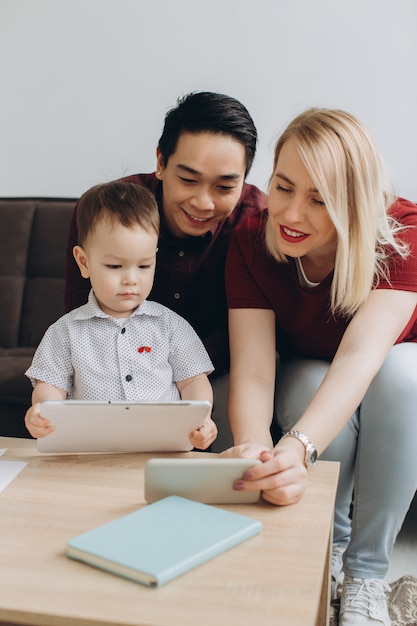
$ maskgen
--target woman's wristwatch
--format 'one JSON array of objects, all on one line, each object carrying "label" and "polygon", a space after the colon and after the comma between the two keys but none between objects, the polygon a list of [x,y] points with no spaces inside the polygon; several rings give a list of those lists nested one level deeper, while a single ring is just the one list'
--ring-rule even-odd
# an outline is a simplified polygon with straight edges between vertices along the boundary
[{"label": "woman's wristwatch", "polygon": [[295,430],[291,430],[283,435],[282,439],[289,437],[293,437],[297,439],[304,445],[305,449],[304,464],[307,469],[313,466],[317,460],[318,455],[315,446],[311,442],[306,435]]}]

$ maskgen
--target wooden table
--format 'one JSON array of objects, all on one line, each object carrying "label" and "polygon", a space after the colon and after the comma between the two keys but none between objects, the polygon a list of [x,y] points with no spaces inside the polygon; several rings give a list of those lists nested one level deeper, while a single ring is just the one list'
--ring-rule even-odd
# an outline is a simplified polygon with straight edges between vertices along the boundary
[{"label": "wooden table", "polygon": [[[309,486],[301,502],[287,507],[274,507],[262,501],[254,505],[232,505],[226,508],[261,520],[264,526],[260,535],[254,537],[162,587],[151,589],[70,559],[65,554],[66,541],[73,536],[144,506],[143,485],[143,466],[149,455],[140,454],[47,456],[37,453],[34,440],[0,438],[0,448],[8,448],[0,460],[24,460],[29,464],[0,494],[0,623],[51,626],[131,625],[142,626],[315,626],[328,624],[329,548],[331,544],[334,499],[338,475],[338,463],[319,462],[309,475]],[[197,456],[202,453],[189,453],[180,456]]]}]

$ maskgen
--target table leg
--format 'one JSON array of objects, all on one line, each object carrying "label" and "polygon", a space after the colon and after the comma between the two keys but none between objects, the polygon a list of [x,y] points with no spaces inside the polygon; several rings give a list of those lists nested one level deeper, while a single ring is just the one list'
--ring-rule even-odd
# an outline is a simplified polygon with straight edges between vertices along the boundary
[{"label": "table leg", "polygon": [[333,541],[333,527],[332,525],[330,534],[323,577],[322,585],[319,608],[316,624],[316,626],[329,626],[331,591],[331,564]]}]

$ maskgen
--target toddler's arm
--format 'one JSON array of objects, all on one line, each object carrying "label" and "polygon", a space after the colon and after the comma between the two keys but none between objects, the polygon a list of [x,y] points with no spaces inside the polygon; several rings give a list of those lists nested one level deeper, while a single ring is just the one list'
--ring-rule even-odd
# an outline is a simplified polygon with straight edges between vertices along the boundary
[{"label": "toddler's arm", "polygon": [[[206,374],[200,374],[191,378],[178,382],[177,384],[180,394],[182,400],[208,400],[212,406],[213,400],[213,394],[210,382]],[[211,409],[210,409],[201,427],[192,432],[189,438],[192,445],[197,448],[203,450],[207,448],[217,437],[217,426],[211,418]]]},{"label": "toddler's arm", "polygon": [[50,384],[38,380],[32,394],[32,405],[25,414],[25,425],[30,434],[36,438],[46,436],[54,430],[49,421],[40,415],[40,402],[48,400],[65,400],[67,397],[67,392]]}]

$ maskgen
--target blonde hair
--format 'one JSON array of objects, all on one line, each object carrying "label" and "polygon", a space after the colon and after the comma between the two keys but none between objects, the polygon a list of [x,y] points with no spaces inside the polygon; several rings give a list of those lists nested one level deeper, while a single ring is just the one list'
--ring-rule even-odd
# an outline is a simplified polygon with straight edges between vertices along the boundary
[{"label": "blonde hair", "polygon": [[[290,137],[296,140],[299,154],[322,198],[337,233],[337,248],[331,292],[331,307],[333,314],[352,315],[367,298],[371,290],[382,277],[389,279],[388,257],[396,253],[405,259],[409,251],[407,245],[398,239],[397,233],[404,228],[388,214],[388,209],[396,199],[391,181],[380,153],[371,135],[358,119],[345,111],[313,108],[302,113],[291,122],[275,144],[274,171],[283,145]],[[287,260],[280,250],[272,227],[268,219],[265,237],[268,250],[279,262]]]}]

